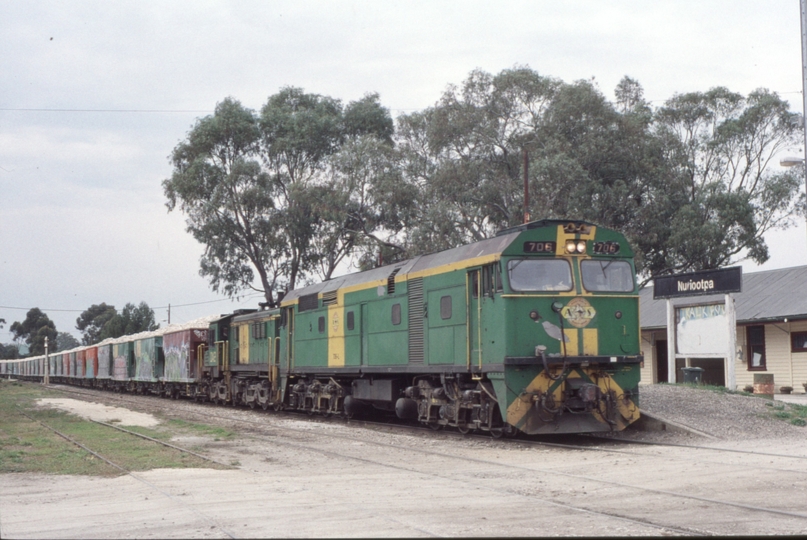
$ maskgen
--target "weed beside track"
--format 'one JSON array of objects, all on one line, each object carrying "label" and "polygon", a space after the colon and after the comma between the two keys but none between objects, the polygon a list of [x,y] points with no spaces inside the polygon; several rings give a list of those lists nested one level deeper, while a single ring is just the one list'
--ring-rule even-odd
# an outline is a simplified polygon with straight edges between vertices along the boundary
[{"label": "weed beside track", "polygon": [[[111,476],[121,475],[120,471],[55,434],[37,422],[41,422],[81,443],[132,472],[161,468],[219,468],[214,465],[191,455],[147,441],[56,409],[37,407],[37,400],[51,395],[47,390],[34,385],[3,381],[0,385],[0,473],[20,473],[29,472],[51,474]],[[178,430],[196,434],[205,433],[227,436],[224,429],[172,422],[158,429],[131,427],[132,430],[159,440],[169,440]],[[23,411],[35,420],[26,417],[19,411]]]}]

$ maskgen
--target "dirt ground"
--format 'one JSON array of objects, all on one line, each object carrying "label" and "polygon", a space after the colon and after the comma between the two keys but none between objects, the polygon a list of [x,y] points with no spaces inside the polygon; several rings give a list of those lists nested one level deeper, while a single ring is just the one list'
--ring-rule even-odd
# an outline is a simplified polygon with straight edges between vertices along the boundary
[{"label": "dirt ground", "polygon": [[82,401],[68,398],[45,398],[37,401],[38,406],[58,408],[86,419],[129,426],[153,427],[159,424],[159,420],[150,414],[132,411],[125,408],[106,405],[99,403]]},{"label": "dirt ground", "polygon": [[[295,537],[552,536],[721,534],[726,535],[807,534],[807,445],[794,440],[691,440],[687,443],[780,454],[758,455],[669,447],[647,447],[608,442],[586,450],[424,433],[397,432],[342,423],[316,423],[248,411],[188,404],[188,420],[199,421],[190,411],[209,412],[260,421],[266,428],[228,422],[239,435],[224,442],[201,438],[174,440],[180,446],[202,445],[202,452],[223,462],[240,464],[233,470],[186,469],[155,470],[114,478],[10,474],[0,475],[0,538],[146,538]],[[99,407],[70,400],[52,404],[93,419]],[[753,510],[759,505],[782,513]],[[173,403],[154,399],[161,408]]]}]

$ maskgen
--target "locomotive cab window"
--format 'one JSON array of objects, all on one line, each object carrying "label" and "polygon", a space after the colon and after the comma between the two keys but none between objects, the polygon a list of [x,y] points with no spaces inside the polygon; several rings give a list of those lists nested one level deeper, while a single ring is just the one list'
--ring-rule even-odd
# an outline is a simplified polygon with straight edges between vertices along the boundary
[{"label": "locomotive cab window", "polygon": [[508,261],[508,272],[511,288],[516,292],[539,291],[568,291],[572,289],[572,277],[571,268],[567,260],[557,259],[520,259]]},{"label": "locomotive cab window", "polygon": [[581,274],[583,287],[587,290],[593,292],[633,292],[634,288],[633,274],[629,262],[622,260],[583,260],[581,263]]},{"label": "locomotive cab window", "polygon": [[391,312],[391,321],[393,325],[401,325],[401,303],[397,303],[392,305]]}]

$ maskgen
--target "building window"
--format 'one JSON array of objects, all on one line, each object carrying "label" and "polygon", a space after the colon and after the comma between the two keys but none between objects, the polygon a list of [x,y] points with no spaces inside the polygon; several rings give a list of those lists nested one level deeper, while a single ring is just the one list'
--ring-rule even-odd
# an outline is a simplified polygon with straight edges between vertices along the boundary
[{"label": "building window", "polygon": [[791,334],[791,352],[807,352],[807,332],[795,332]]},{"label": "building window", "polygon": [[762,371],[766,370],[765,335],[764,326],[759,325],[757,326],[750,326],[746,327],[746,337],[748,356],[748,370],[753,371]]},{"label": "building window", "polygon": [[397,303],[392,305],[392,309],[391,316],[393,325],[400,325],[401,321],[401,303]]}]

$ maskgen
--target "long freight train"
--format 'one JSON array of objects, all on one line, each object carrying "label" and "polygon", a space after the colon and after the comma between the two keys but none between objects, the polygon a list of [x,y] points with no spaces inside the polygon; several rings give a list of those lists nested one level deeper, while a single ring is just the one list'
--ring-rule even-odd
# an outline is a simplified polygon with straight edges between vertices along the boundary
[{"label": "long freight train", "polygon": [[0,375],[42,379],[47,369],[50,381],[253,407],[306,411],[310,413],[355,415],[379,409],[436,428],[450,426],[461,431],[482,430],[496,437],[517,432],[536,434],[621,430],[639,418],[640,337],[637,288],[631,248],[622,234],[582,221],[542,220],[503,231],[497,237],[290,291],[276,308],[239,311],[54,354],[42,357],[0,363]]}]

